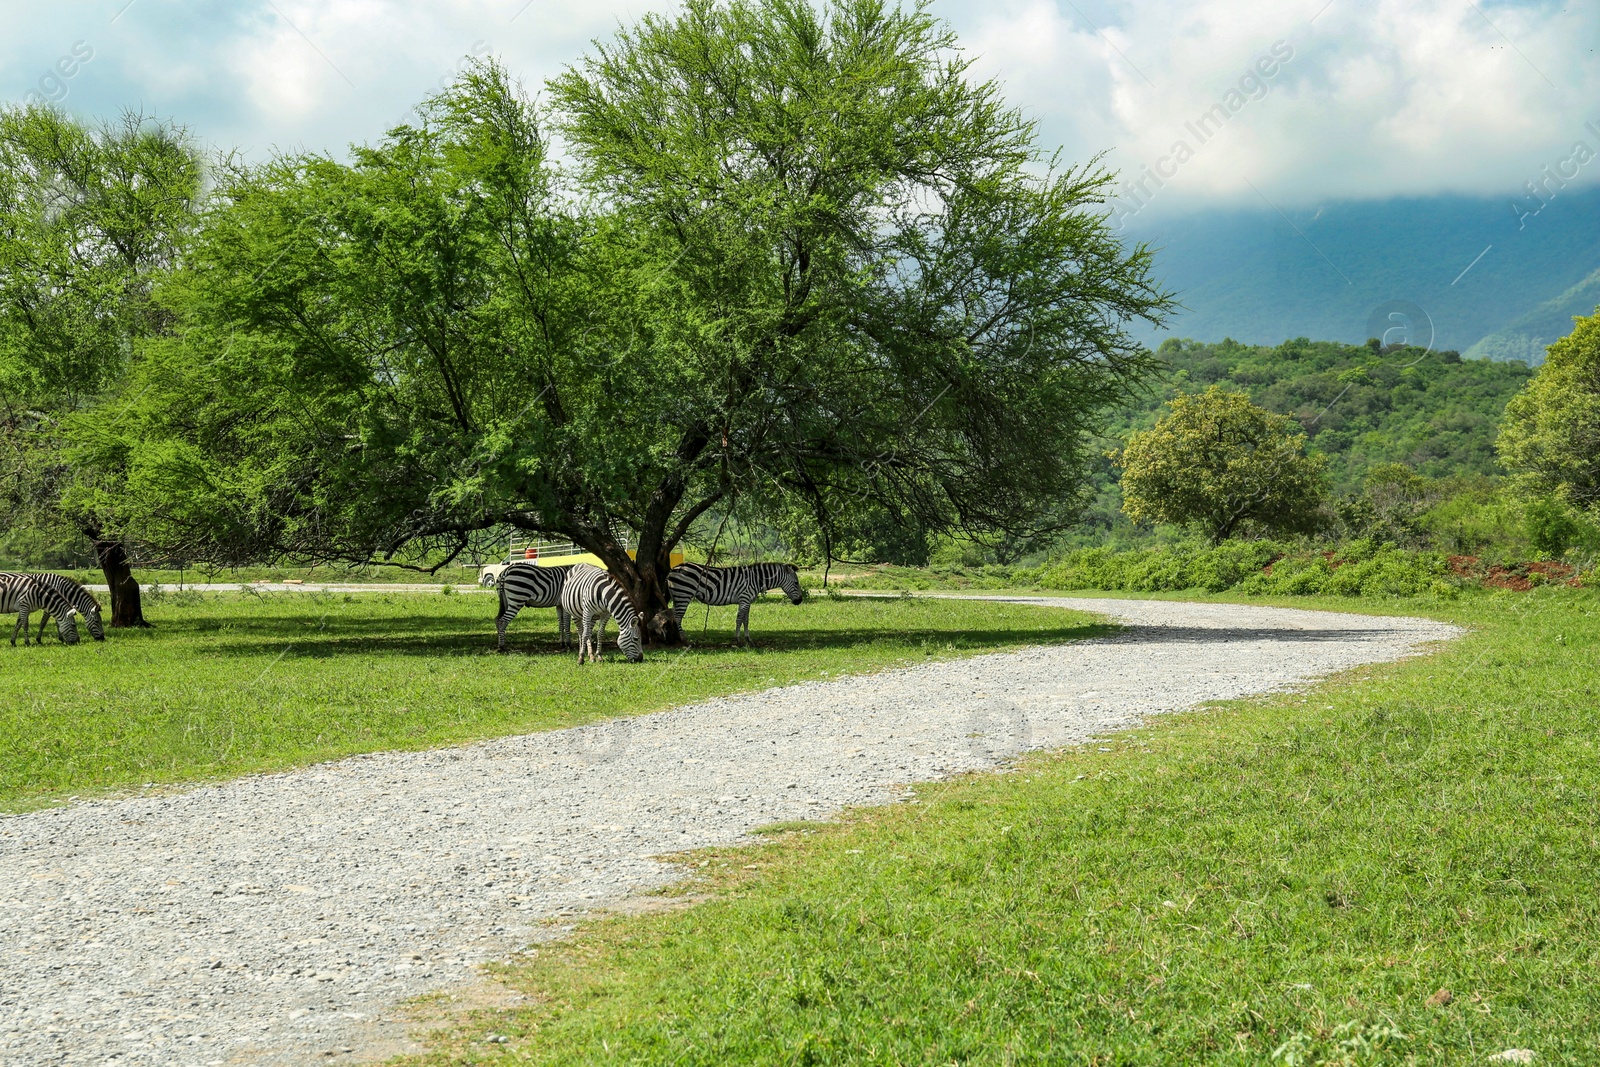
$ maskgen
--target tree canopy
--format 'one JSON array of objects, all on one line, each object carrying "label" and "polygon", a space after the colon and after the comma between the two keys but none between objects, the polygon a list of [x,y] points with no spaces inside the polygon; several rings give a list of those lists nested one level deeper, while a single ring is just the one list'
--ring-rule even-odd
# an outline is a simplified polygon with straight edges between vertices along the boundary
[{"label": "tree canopy", "polygon": [[[420,109],[420,119],[342,161],[319,155],[285,157],[228,177],[217,209],[162,297],[177,326],[147,347],[114,423],[84,435],[83,450],[129,476],[97,499],[130,530],[194,559],[364,560],[466,546],[475,531],[505,525],[570,538],[601,557],[659,626],[668,553],[711,508],[805,509],[824,532],[872,514],[933,529],[1015,533],[1056,527],[1071,519],[1099,410],[1126,395],[1148,362],[1126,325],[1163,317],[1170,302],[1150,279],[1148,250],[1124,248],[1107,225],[1102,200],[1112,178],[1095,163],[1065,168],[1038,147],[1035,127],[1002,101],[996,84],[973,81],[949,31],[919,6],[906,11],[869,0],[835,0],[819,8],[797,0],[694,0],[677,17],[647,16],[550,84],[552,112],[542,114],[497,63],[480,64]],[[563,170],[548,148],[558,130],[575,164]]]},{"label": "tree canopy", "polygon": [[1306,437],[1291,420],[1252,404],[1247,395],[1213,386],[1201,395],[1181,395],[1170,402],[1168,412],[1152,429],[1132,435],[1116,460],[1122,474],[1124,508],[1134,521],[1170,523],[1198,527],[1216,544],[1239,532],[1293,533],[1314,527],[1325,493],[1324,477],[1325,457],[1306,455]]},{"label": "tree canopy", "polygon": [[125,549],[92,499],[94,487],[118,478],[118,469],[73,463],[66,451],[70,425],[121,384],[137,343],[164,331],[167,313],[151,300],[156,282],[172,269],[197,218],[203,175],[200,159],[181,129],[130,114],[113,123],[88,126],[46,106],[0,110],[0,449],[0,521],[7,527],[69,528],[90,538],[112,591],[114,626],[143,622]]},{"label": "tree canopy", "polygon": [[1547,348],[1547,358],[1521,392],[1509,402],[1496,446],[1505,465],[1520,473],[1537,489],[1557,494],[1581,508],[1600,513],[1600,309],[1592,316],[1576,318],[1573,332]]}]

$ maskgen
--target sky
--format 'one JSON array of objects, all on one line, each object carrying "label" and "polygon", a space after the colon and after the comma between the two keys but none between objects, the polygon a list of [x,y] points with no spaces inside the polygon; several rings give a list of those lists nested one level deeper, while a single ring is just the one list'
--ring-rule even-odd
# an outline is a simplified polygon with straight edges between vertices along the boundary
[{"label": "sky", "polygon": [[[1010,101],[1038,122],[1042,141],[1074,162],[1101,154],[1122,176],[1118,216],[1200,211],[1216,205],[1297,208],[1325,201],[1458,194],[1525,199],[1530,182],[1547,193],[1596,181],[1600,163],[1600,4],[1468,0],[933,0],[930,10],[952,24],[978,76],[1000,80]],[[203,143],[259,160],[277,151],[344,151],[349,144],[376,140],[472,56],[498,55],[533,91],[616,29],[650,10],[671,12],[678,4],[643,0],[63,0],[49,5],[10,0],[0,14],[0,100],[49,99],[84,117],[110,117],[130,108],[184,123]]]}]

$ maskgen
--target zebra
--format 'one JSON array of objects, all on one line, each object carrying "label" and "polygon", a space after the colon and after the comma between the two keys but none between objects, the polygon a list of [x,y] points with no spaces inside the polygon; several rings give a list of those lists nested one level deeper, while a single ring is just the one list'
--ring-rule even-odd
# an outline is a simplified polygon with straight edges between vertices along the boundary
[{"label": "zebra", "polygon": [[570,615],[562,600],[562,589],[573,566],[544,567],[530,561],[504,565],[498,573],[496,584],[499,596],[499,610],[496,620],[499,652],[507,651],[506,629],[523,607],[556,607],[561,650],[566,650],[570,645],[568,630]]},{"label": "zebra", "polygon": [[[87,589],[75,580],[64,575],[45,572],[31,575],[36,579],[54,588],[78,611],[95,641],[103,641],[105,637],[101,616],[101,605]],[[47,606],[40,620],[41,631],[52,614]]]},{"label": "zebra", "polygon": [[588,564],[573,564],[561,591],[561,605],[577,624],[579,643],[579,664],[585,663],[586,658],[597,662],[603,643],[605,619],[616,618],[619,629],[618,645],[630,662],[638,662],[643,658],[640,625],[643,619],[619,582],[607,572]]},{"label": "zebra", "polygon": [[691,601],[697,600],[712,606],[739,605],[734,639],[749,642],[749,611],[754,599],[774,588],[781,589],[794,605],[800,605],[804,597],[795,565],[768,563],[726,567],[717,567],[693,563],[684,563],[668,572],[668,590],[680,628]]},{"label": "zebra", "polygon": [[[24,573],[0,572],[0,614],[15,613],[17,618],[10,644],[15,648],[17,633],[21,630],[26,647],[29,637],[29,617],[33,611],[42,609],[55,616],[59,637],[64,644],[73,645],[79,642],[75,621],[78,611],[56,588],[39,580],[40,576]],[[39,644],[43,642],[43,626],[41,622]]]}]

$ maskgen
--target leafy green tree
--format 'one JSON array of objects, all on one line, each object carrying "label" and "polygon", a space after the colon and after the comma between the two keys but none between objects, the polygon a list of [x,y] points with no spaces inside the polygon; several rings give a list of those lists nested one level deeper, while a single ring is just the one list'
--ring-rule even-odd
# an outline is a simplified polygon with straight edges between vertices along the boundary
[{"label": "leafy green tree", "polygon": [[875,0],[836,0],[819,9],[797,0],[695,0],[677,17],[649,16],[551,84],[555,123],[576,163],[573,186],[549,160],[547,123],[495,64],[478,67],[423,109],[424,119],[343,163],[322,156],[282,159],[238,179],[169,298],[181,327],[152,351],[127,416],[103,442],[130,470],[127,527],[197,557],[288,555],[311,559],[444,558],[496,524],[570,538],[601,557],[662,635],[667,554],[712,508],[779,517],[800,506],[848,539],[863,514],[901,515],[912,530],[1011,530],[1063,524],[1070,516],[1094,419],[1146,370],[1146,353],[1124,328],[1135,317],[1158,321],[1170,303],[1149,279],[1149,252],[1121,247],[1100,207],[1112,177],[1095,167],[1061,168],[1039,151],[1033,126],[1001,101],[995,84],[973,82],[949,32],[921,9],[889,10]]},{"label": "leafy green tree", "polygon": [[1436,493],[1430,482],[1406,465],[1399,463],[1380,463],[1368,470],[1360,495],[1341,500],[1337,509],[1346,536],[1405,545],[1422,544],[1428,536],[1421,519]]},{"label": "leafy green tree", "polygon": [[1585,541],[1592,541],[1592,525],[1584,523],[1568,504],[1558,497],[1543,495],[1528,498],[1523,504],[1523,530],[1532,550],[1543,559],[1559,559],[1572,547]]},{"label": "leafy green tree", "polygon": [[1168,404],[1168,412],[1150,430],[1133,434],[1115,461],[1122,470],[1123,508],[1134,521],[1196,526],[1216,544],[1239,532],[1293,533],[1316,527],[1325,494],[1325,458],[1305,453],[1306,438],[1293,421],[1252,404],[1247,395],[1212,387],[1202,394],[1177,396]]},{"label": "leafy green tree", "polygon": [[1547,348],[1547,359],[1524,388],[1508,403],[1497,443],[1498,452],[1506,466],[1522,474],[1531,489],[1556,495],[1587,511],[1600,512],[1600,308],[1594,316],[1576,318],[1573,332]]},{"label": "leafy green tree", "polygon": [[31,527],[49,535],[65,529],[88,538],[111,591],[113,627],[145,624],[128,550],[100,508],[79,498],[74,489],[119,480],[116,469],[73,463],[65,451],[69,424],[121,384],[135,343],[165,329],[164,313],[150,300],[155,281],[171,268],[194,218],[203,176],[199,158],[181,130],[129,115],[117,123],[90,127],[47,107],[0,109],[0,449],[0,519],[8,528]]}]

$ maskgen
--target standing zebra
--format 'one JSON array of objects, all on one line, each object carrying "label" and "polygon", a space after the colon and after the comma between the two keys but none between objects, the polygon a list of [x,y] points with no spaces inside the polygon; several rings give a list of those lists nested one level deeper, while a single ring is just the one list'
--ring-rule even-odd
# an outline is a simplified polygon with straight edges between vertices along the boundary
[{"label": "standing zebra", "polygon": [[603,642],[605,619],[616,618],[619,629],[618,645],[630,662],[642,660],[642,644],[640,628],[642,617],[620,584],[607,572],[588,564],[575,564],[570,567],[570,572],[561,590],[561,605],[577,624],[579,644],[579,664],[587,659],[598,661]]},{"label": "standing zebra", "polygon": [[499,596],[499,612],[496,619],[499,652],[507,651],[506,629],[523,607],[556,607],[561,650],[566,650],[570,644],[568,635],[569,613],[562,601],[562,590],[573,565],[545,567],[529,561],[508,564],[500,570],[496,584]]},{"label": "standing zebra", "polygon": [[684,562],[668,574],[668,588],[680,628],[691,601],[697,600],[712,606],[739,605],[735,637],[749,643],[749,614],[752,601],[773,588],[781,589],[795,606],[802,602],[803,596],[795,565],[770,563],[723,567]]},{"label": "standing zebra", "polygon": [[[36,573],[31,576],[56,590],[70,604],[77,609],[95,641],[105,640],[100,604],[87,589],[71,577],[53,573]],[[46,607],[40,620],[41,631],[51,616],[51,610]]]},{"label": "standing zebra", "polygon": [[[64,644],[73,645],[79,642],[75,621],[77,609],[56,589],[39,580],[40,576],[24,573],[0,572],[0,614],[14,613],[18,616],[10,643],[14,648],[18,631],[22,631],[25,647],[29,636],[29,617],[34,610],[43,610],[55,616],[59,637]],[[43,642],[43,626],[41,622],[39,644]]]}]

